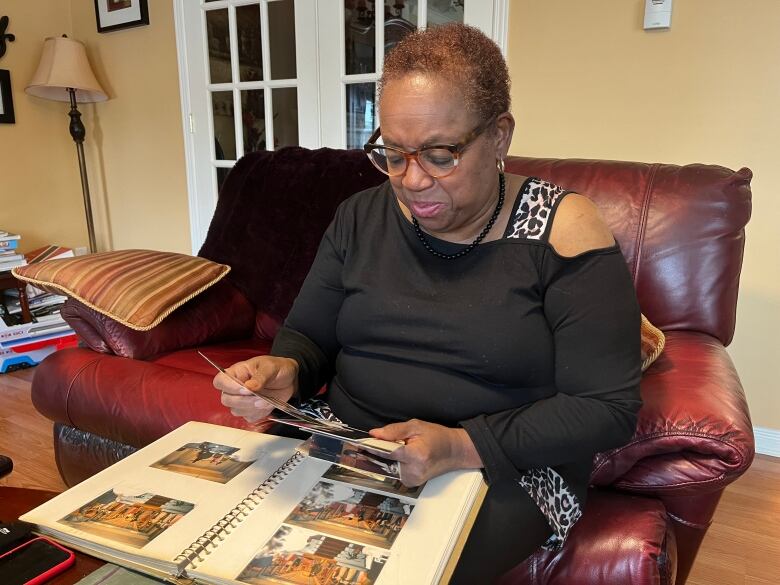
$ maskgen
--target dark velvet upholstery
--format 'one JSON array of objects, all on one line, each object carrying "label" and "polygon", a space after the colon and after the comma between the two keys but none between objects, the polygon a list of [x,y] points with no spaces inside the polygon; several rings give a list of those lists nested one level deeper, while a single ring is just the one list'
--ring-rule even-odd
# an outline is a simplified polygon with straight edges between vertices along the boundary
[{"label": "dark velvet upholstery", "polygon": [[[684,583],[724,488],[746,470],[753,458],[753,434],[743,390],[725,347],[733,336],[745,227],[750,215],[750,172],[707,165],[679,166],[607,161],[512,158],[506,164],[510,172],[536,175],[588,195],[596,202],[620,243],[634,278],[643,312],[668,335],[666,350],[645,374],[642,383],[643,406],[635,436],[627,446],[595,456],[589,507],[562,552],[539,552],[505,576],[503,583],[560,585]],[[233,266],[226,280],[180,308],[153,330],[138,334],[71,300],[64,314],[89,347],[59,351],[38,366],[33,382],[33,403],[55,423],[55,449],[61,474],[71,486],[189,419],[244,427],[224,409],[211,385],[213,371],[194,351],[201,347],[223,365],[267,351],[314,257],[319,240],[340,201],[352,193],[384,180],[360,151],[291,149],[270,153],[252,153],[237,163],[226,181],[201,255]]]},{"label": "dark velvet upholstery", "polygon": [[220,195],[220,201],[199,255],[230,265],[232,269],[228,277],[258,309],[273,319],[281,321],[286,316],[313,261],[321,237],[331,220],[336,206],[348,195],[381,183],[385,177],[360,153],[327,149],[311,151],[295,147],[280,150],[272,156],[256,153],[245,156],[230,173]]}]

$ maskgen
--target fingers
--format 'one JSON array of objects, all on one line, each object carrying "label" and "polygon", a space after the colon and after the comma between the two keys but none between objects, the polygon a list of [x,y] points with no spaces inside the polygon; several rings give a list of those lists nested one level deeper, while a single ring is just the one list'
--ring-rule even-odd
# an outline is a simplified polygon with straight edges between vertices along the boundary
[{"label": "fingers", "polygon": [[369,432],[372,436],[380,439],[392,441],[405,441],[420,432],[419,423],[421,422],[416,419],[412,419],[404,422],[390,424],[383,427],[372,429]]},{"label": "fingers", "polygon": [[214,377],[213,386],[225,393],[248,395],[264,388],[269,380],[273,379],[278,372],[278,365],[271,360],[254,358],[250,360],[239,362],[225,369],[224,373],[220,372]]},{"label": "fingers", "polygon": [[[291,360],[266,356],[259,356],[234,364],[215,376],[213,382],[214,387],[221,391],[221,403],[228,408],[234,416],[242,417],[249,422],[255,422],[270,415],[274,407],[267,401],[258,396],[267,394],[287,402],[294,391],[293,382],[297,372],[297,367],[289,367]],[[283,368],[285,375],[279,376]]]},{"label": "fingers", "polygon": [[233,416],[244,418],[248,422],[252,423],[262,419],[270,415],[273,410],[273,406],[264,401],[258,401],[254,396],[240,396],[223,393],[221,397],[222,404],[228,408]]},{"label": "fingers", "polygon": [[245,381],[245,387],[252,391],[258,391],[264,388],[270,382],[274,380],[279,372],[279,365],[275,361],[268,359],[258,359],[253,362],[254,368],[250,377]]},{"label": "fingers", "polygon": [[213,378],[213,386],[217,389],[224,393],[238,395],[251,395],[252,393],[245,389],[237,382],[229,376],[221,372]]}]

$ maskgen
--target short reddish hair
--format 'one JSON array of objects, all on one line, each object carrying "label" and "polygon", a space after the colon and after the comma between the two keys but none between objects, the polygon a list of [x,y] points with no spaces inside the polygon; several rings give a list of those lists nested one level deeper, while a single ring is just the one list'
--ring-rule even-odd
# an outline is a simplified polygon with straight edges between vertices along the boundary
[{"label": "short reddish hair", "polygon": [[402,39],[385,57],[383,72],[378,84],[380,103],[382,90],[388,82],[413,73],[420,73],[443,79],[450,82],[463,91],[466,108],[477,114],[481,123],[510,110],[511,103],[510,92],[511,83],[507,66],[499,48],[493,41],[477,28],[459,23],[451,23],[413,32]]}]

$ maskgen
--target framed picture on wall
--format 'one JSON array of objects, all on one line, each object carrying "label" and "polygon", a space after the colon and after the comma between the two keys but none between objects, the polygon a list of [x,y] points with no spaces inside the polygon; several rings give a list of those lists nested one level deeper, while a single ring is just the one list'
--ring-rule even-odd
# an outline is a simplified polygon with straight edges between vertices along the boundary
[{"label": "framed picture on wall", "polygon": [[13,106],[12,91],[10,76],[10,72],[7,70],[0,70],[0,123],[12,124],[15,123],[15,119]]},{"label": "framed picture on wall", "polygon": [[147,0],[94,0],[97,25],[97,29],[99,33],[103,33],[138,26],[149,24],[149,17]]}]

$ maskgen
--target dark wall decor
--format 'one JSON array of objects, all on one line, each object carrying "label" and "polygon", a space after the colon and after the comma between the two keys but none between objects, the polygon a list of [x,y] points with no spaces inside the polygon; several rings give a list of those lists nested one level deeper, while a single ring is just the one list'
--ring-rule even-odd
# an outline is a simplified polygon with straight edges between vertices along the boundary
[{"label": "dark wall decor", "polygon": [[148,7],[147,0],[94,0],[98,32],[103,33],[137,26],[148,25],[149,21]]},{"label": "dark wall decor", "polygon": [[6,52],[7,48],[6,42],[11,42],[15,41],[15,35],[11,34],[5,34],[9,23],[9,16],[2,16],[0,19],[0,58],[2,58]]},{"label": "dark wall decor", "polygon": [[15,119],[13,106],[12,91],[10,76],[10,72],[7,70],[0,70],[0,123],[12,124],[15,123]]}]

